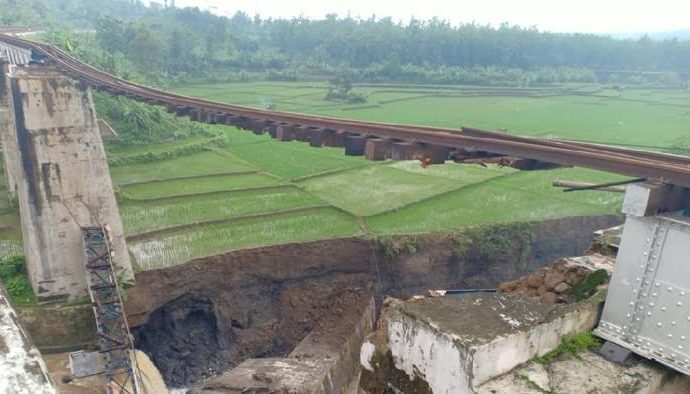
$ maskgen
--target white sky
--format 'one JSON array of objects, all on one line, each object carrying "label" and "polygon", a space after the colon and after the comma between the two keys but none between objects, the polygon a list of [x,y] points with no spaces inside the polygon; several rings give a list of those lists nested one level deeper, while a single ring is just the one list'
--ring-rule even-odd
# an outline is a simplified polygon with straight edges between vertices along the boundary
[{"label": "white sky", "polygon": [[[311,18],[321,18],[329,13],[366,17],[373,15],[378,17],[391,16],[396,20],[407,21],[413,16],[419,19],[429,19],[435,16],[453,23],[468,22],[497,25],[503,21],[522,26],[536,26],[541,30],[565,32],[627,33],[632,32],[665,32],[690,28],[690,0],[684,0],[176,0],[176,6],[197,6],[218,14],[231,15],[240,9],[252,16],[259,13],[262,17],[288,17],[303,16]],[[152,0],[160,3],[164,0]]]}]

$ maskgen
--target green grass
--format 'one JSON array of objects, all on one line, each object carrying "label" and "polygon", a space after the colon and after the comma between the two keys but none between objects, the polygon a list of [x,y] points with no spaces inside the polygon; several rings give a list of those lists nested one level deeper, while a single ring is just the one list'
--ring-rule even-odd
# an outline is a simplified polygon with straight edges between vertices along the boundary
[{"label": "green grass", "polygon": [[250,171],[256,169],[246,163],[238,159],[221,155],[211,151],[207,151],[175,159],[144,163],[127,165],[112,167],[110,171],[114,183],[121,184],[159,180],[170,178],[195,176],[224,173]]},{"label": "green grass", "polygon": [[278,185],[281,182],[273,177],[263,174],[241,174],[237,175],[213,176],[202,178],[173,180],[140,184],[122,187],[122,192],[125,197],[132,199],[152,199],[175,196],[185,196],[194,194],[262,187]]},{"label": "green grass", "polygon": [[150,231],[193,223],[216,220],[233,217],[312,206],[323,205],[323,202],[296,188],[283,188],[274,190],[258,191],[240,191],[154,201],[146,202],[128,201],[120,205],[120,212],[127,236]]},{"label": "green grass", "polygon": [[623,194],[597,191],[588,191],[565,193],[551,186],[552,179],[568,179],[584,181],[604,182],[620,178],[614,175],[583,169],[559,169],[558,170],[527,172],[514,172],[482,182],[471,184],[464,188],[410,205],[403,209],[374,216],[365,219],[367,226],[372,232],[380,234],[411,233],[418,233],[456,228],[474,224],[519,221],[535,221],[561,217],[583,215],[610,214],[618,211]]},{"label": "green grass", "polygon": [[[111,174],[120,192],[120,210],[128,236],[168,228],[154,240],[131,242],[132,252],[143,268],[177,264],[192,258],[244,247],[360,234],[360,224],[368,233],[382,236],[452,230],[478,224],[541,220],[568,216],[618,213],[622,194],[594,191],[564,193],[550,184],[555,179],[603,183],[625,177],[584,169],[561,169],[549,171],[521,172],[504,167],[448,164],[423,168],[415,161],[373,163],[358,157],[348,157],[338,148],[313,148],[302,142],[279,143],[265,136],[221,125],[209,126],[225,145],[202,146],[211,150],[192,154],[183,148],[206,141],[202,138],[138,147],[107,147],[110,158],[163,157],[165,152],[179,152],[179,158],[111,167]],[[690,116],[690,95],[689,91],[640,89],[614,90],[600,85],[578,84],[526,89],[493,87],[384,84],[370,84],[356,88],[369,96],[366,104],[349,104],[324,100],[328,86],[325,82],[256,82],[250,83],[204,84],[179,87],[180,93],[257,107],[273,103],[281,110],[357,119],[454,127],[465,125],[494,129],[504,128],[513,133],[538,136],[550,136],[690,152],[690,133],[686,130]],[[17,212],[0,214],[0,253],[11,252],[22,246]],[[326,204],[329,208],[242,219],[236,217],[267,214]],[[223,223],[193,225],[216,220]]]},{"label": "green grass", "polygon": [[[432,86],[370,85],[359,89],[368,94],[367,105],[336,104],[323,100],[327,87],[321,83],[305,90],[304,83],[265,83],[225,84],[188,86],[178,88],[181,93],[202,97],[212,96],[215,100],[261,107],[263,102],[277,101],[279,110],[296,111],[366,120],[451,127],[470,126],[494,129],[506,129],[510,132],[527,135],[552,136],[581,140],[671,149],[683,141],[687,142],[687,124],[690,119],[690,95],[687,91],[631,89],[620,91],[610,89],[598,92],[601,87],[594,85],[557,87],[544,89],[536,95],[551,94],[543,97],[529,97],[534,89],[522,89],[524,96],[491,96],[495,91],[507,89],[458,86]],[[567,92],[563,88],[576,88],[577,95]],[[412,100],[390,101],[409,97],[418,97]],[[512,92],[520,92],[520,89],[508,89]],[[294,94],[290,91],[289,86],[294,86]],[[305,92],[314,94],[301,97]],[[286,97],[291,97],[285,102],[281,102]]]},{"label": "green grass", "polygon": [[289,179],[311,175],[318,173],[363,165],[367,163],[362,158],[345,156],[342,149],[332,148],[313,148],[303,142],[278,142],[271,140],[264,143],[248,144],[228,147],[226,151],[272,174]]},{"label": "green grass", "polygon": [[[337,207],[341,208],[357,216],[369,216],[402,207],[415,202],[461,187],[470,183],[489,179],[511,171],[510,170],[486,169],[468,166],[462,167],[455,165],[453,169],[429,169],[430,175],[424,174],[424,168],[419,171],[413,170],[414,166],[421,168],[419,162],[409,162],[402,165],[390,166],[380,165],[338,173],[331,176],[314,178],[300,183],[306,190]],[[446,173],[456,177],[455,179],[437,175]]]},{"label": "green grass", "polygon": [[594,336],[592,332],[586,332],[577,334],[565,337],[557,348],[550,352],[540,357],[536,357],[535,361],[541,364],[548,364],[563,357],[572,357],[577,358],[582,353],[586,351],[595,349],[601,346],[601,340]]},{"label": "green grass", "polygon": [[30,284],[28,277],[25,258],[23,254],[14,254],[2,258],[0,261],[0,280],[6,289],[13,305],[18,306],[31,306],[37,304],[37,299]]},{"label": "green grass", "polygon": [[190,138],[188,139],[178,140],[162,143],[134,146],[121,146],[107,145],[106,148],[108,157],[122,157],[135,156],[150,153],[161,153],[168,152],[172,150],[211,141],[213,138]]},{"label": "green grass", "polygon": [[360,230],[354,218],[344,213],[331,208],[322,208],[306,212],[291,213],[268,218],[252,219],[213,225],[188,230],[159,237],[154,240],[129,242],[129,246],[139,266],[143,269],[153,269],[183,263],[191,259],[242,248],[261,246],[355,235],[359,234]]}]

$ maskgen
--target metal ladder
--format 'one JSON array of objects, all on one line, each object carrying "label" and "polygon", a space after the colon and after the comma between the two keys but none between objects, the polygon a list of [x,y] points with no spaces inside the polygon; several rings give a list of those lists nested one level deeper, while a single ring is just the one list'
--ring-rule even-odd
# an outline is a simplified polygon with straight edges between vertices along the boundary
[{"label": "metal ladder", "polygon": [[124,312],[122,300],[119,293],[117,280],[113,269],[109,244],[106,230],[102,227],[82,228],[85,252],[85,264],[88,288],[97,325],[100,353],[103,360],[108,393],[125,394],[140,394],[137,369],[133,343]]}]

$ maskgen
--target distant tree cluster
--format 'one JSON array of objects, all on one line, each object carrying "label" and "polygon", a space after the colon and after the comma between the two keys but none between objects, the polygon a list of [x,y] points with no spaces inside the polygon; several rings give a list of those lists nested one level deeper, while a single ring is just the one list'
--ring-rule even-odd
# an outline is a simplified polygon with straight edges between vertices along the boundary
[{"label": "distant tree cluster", "polygon": [[330,15],[321,20],[296,19],[264,19],[239,12],[228,19],[194,8],[176,8],[173,1],[145,6],[138,0],[0,0],[0,23],[57,26],[60,30],[70,25],[72,30],[95,29],[98,47],[104,52],[97,56],[101,65],[124,69],[134,66],[140,75],[166,82],[195,78],[211,80],[245,80],[257,75],[274,80],[292,80],[306,76],[333,76],[345,68],[353,81],[402,81],[440,83],[531,85],[559,82],[593,82],[651,84],[678,86],[686,85],[690,72],[690,41],[674,40],[657,41],[646,37],[636,40],[621,40],[593,34],[556,34],[504,24],[497,28],[475,24],[452,25],[440,19],[414,20],[404,24],[385,18],[360,19]]}]

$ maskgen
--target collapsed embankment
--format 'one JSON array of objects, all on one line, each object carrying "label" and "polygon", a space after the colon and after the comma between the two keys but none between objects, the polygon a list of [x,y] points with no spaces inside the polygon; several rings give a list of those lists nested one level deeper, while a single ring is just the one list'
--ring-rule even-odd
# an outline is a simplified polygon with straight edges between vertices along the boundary
[{"label": "collapsed embankment", "polygon": [[579,254],[588,248],[594,230],[617,224],[619,220],[616,216],[566,218],[537,223],[525,223],[482,226],[452,233],[376,238],[346,238],[241,250],[191,261],[179,266],[142,272],[137,275],[137,285],[129,291],[126,309],[135,333],[137,347],[147,352],[159,368],[168,383],[175,386],[188,385],[231,368],[247,358],[285,356],[309,333],[324,327],[323,321],[332,321],[334,314],[345,321],[362,312],[352,305],[365,304],[373,292],[379,299],[385,295],[404,297],[430,289],[471,288],[488,288],[530,272],[559,257]]}]

